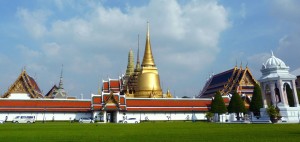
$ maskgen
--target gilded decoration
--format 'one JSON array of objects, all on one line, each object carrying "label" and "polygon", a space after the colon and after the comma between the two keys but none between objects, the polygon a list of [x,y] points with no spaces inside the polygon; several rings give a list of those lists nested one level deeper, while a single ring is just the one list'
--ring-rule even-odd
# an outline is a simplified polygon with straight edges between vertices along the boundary
[{"label": "gilded decoration", "polygon": [[10,93],[30,93],[28,92],[27,92],[24,85],[22,81],[18,80],[20,81],[17,81],[13,88],[11,89]]}]

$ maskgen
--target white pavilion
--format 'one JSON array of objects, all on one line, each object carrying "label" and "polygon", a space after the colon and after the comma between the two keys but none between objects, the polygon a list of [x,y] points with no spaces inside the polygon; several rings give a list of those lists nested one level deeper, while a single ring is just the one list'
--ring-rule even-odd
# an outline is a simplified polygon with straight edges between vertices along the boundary
[{"label": "white pavilion", "polygon": [[[293,123],[300,123],[300,108],[296,90],[296,83],[295,85],[296,76],[289,73],[289,67],[280,59],[274,56],[273,51],[271,57],[263,64],[261,69],[262,75],[259,80],[262,89],[262,93],[263,103],[264,107],[260,109],[262,118],[269,119],[269,117],[266,112],[266,108],[270,105],[276,106],[279,110],[282,117],[282,122]],[[292,95],[288,98],[288,91],[289,89]]]}]

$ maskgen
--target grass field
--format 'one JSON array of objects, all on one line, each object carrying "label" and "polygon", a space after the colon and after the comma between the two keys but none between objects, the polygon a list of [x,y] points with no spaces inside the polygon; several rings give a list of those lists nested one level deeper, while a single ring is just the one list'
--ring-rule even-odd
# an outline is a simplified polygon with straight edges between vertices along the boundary
[{"label": "grass field", "polygon": [[85,124],[61,122],[47,122],[49,123],[21,124],[4,123],[0,125],[0,141],[3,142],[18,141],[22,142],[33,141],[40,142],[45,141],[49,141],[53,142],[58,141],[62,141],[66,142],[73,141],[88,141],[92,142],[105,141],[138,141],[142,142],[151,141],[155,141],[159,142],[164,141],[168,141],[172,142],[177,141],[185,142],[192,141],[246,141],[257,142],[262,141],[266,142],[273,141],[284,141],[289,142],[300,141],[300,124],[222,124],[199,122],[191,123],[193,122],[150,122],[138,124]]}]

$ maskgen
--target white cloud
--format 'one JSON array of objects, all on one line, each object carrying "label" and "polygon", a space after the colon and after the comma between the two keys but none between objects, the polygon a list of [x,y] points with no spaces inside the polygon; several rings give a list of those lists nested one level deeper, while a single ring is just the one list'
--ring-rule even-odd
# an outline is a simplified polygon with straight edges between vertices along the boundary
[{"label": "white cloud", "polygon": [[45,25],[44,25],[47,19],[47,18],[50,14],[50,12],[45,10],[43,10],[29,11],[28,9],[20,8],[19,8],[17,12],[17,16],[21,19],[23,24],[25,27],[34,38],[39,38],[43,36],[47,31],[47,29]]},{"label": "white cloud", "polygon": [[[110,8],[104,6],[100,3],[94,3],[87,6],[85,10],[80,10],[77,16],[72,17],[65,19],[60,19],[54,16],[57,12],[49,10],[30,10],[23,8],[18,9],[17,14],[25,27],[34,39],[39,39],[39,54],[44,55],[41,59],[34,62],[36,68],[39,65],[46,65],[49,72],[57,72],[59,65],[63,63],[69,75],[72,76],[72,85],[68,86],[75,89],[70,92],[81,92],[78,88],[88,88],[92,86],[91,83],[97,83],[95,76],[109,74],[115,76],[121,72],[124,72],[127,62],[127,53],[130,48],[136,48],[136,35],[141,34],[141,49],[143,51],[146,28],[146,21],[150,20],[150,30],[152,47],[156,63],[160,70],[168,70],[172,69],[172,76],[178,76],[183,72],[174,70],[180,66],[182,68],[190,68],[189,73],[196,74],[214,61],[220,50],[218,46],[220,34],[229,27],[228,15],[226,9],[216,1],[190,1],[180,5],[176,0],[160,1],[156,1],[152,0],[149,4],[138,7],[132,7],[128,4],[125,12],[116,7]],[[78,7],[72,2],[58,1],[54,3],[61,12],[68,11],[75,11],[72,7]],[[44,79],[42,84],[48,84],[56,81]],[[181,86],[181,81],[169,87]],[[89,76],[91,78],[88,83],[83,83]],[[187,81],[194,76],[186,76]],[[141,51],[141,59],[143,52]]]},{"label": "white cloud", "polygon": [[51,42],[53,43],[45,43],[42,47],[44,53],[48,56],[56,56],[60,53],[61,49],[61,48],[57,43]]},{"label": "white cloud", "polygon": [[23,45],[17,45],[17,47],[16,47],[20,52],[24,59],[25,58],[29,59],[33,58],[37,58],[41,56],[41,52],[39,52],[39,51],[29,47],[27,47]]},{"label": "white cloud", "polygon": [[300,26],[299,28],[300,20],[300,11],[298,5],[300,5],[300,1],[294,0],[289,0],[283,1],[277,0],[273,2],[272,6],[272,10],[274,14],[274,18],[275,17],[281,21],[280,25],[284,31],[281,37],[278,41],[277,53],[280,58],[289,66],[290,66],[292,71],[300,67],[300,63],[298,57],[298,56],[300,52],[300,40],[299,42],[300,36]]}]

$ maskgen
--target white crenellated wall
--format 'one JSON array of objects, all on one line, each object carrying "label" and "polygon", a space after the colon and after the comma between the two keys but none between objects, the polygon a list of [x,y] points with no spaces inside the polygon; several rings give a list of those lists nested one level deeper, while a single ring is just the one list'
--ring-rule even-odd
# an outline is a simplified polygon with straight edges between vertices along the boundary
[{"label": "white crenellated wall", "polygon": [[[181,121],[193,121],[191,120],[197,121],[202,120],[206,120],[205,113],[206,112],[131,112],[117,111],[113,114],[115,115],[114,119],[115,118],[114,122],[118,122],[121,120],[127,119],[130,118],[136,118],[142,121],[168,121],[168,120],[172,121],[176,120]],[[99,113],[98,111],[93,113],[93,117],[97,116]],[[104,115],[106,114],[104,111]],[[106,118],[105,115],[104,117]]]},{"label": "white crenellated wall", "polygon": [[66,121],[75,120],[73,119],[79,120],[79,119],[84,117],[86,118],[90,118],[92,117],[92,113],[88,112],[87,113],[67,112],[0,112],[0,120],[12,121],[16,116],[35,116],[37,122],[38,121]]}]

